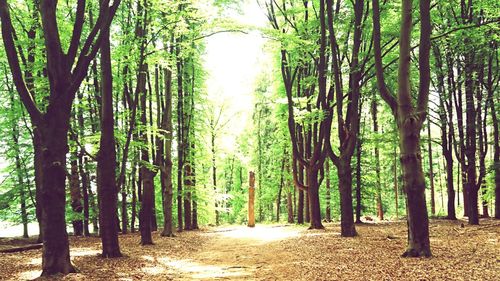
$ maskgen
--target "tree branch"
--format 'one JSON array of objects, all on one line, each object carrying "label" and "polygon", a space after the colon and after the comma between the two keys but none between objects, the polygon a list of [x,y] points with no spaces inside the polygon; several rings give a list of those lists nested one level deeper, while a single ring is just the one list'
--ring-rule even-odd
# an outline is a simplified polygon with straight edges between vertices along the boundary
[{"label": "tree branch", "polygon": [[2,28],[2,36],[7,57],[12,74],[14,83],[22,101],[30,116],[35,127],[42,117],[42,114],[37,107],[32,95],[28,89],[24,80],[20,66],[13,37],[13,29],[9,11],[9,8],[6,0],[0,0],[0,19],[2,23],[1,30]]},{"label": "tree branch", "polygon": [[72,66],[74,62],[80,42],[83,27],[85,11],[86,4],[86,0],[78,0],[75,23],[74,24],[72,36],[67,56],[68,65]]}]

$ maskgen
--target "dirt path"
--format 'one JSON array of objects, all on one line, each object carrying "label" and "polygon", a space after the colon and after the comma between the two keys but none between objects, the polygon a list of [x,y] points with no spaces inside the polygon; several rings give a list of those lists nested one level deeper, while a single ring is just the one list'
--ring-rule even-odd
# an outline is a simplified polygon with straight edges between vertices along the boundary
[{"label": "dirt path", "polygon": [[289,238],[299,236],[303,228],[299,228],[291,226],[258,226],[251,228],[240,226],[206,232],[202,234],[207,239],[200,251],[194,253],[191,259],[180,262],[173,262],[169,264],[172,268],[176,280],[216,280],[220,279],[243,280],[250,280],[256,278],[272,280],[279,277],[279,272],[275,270],[278,265],[283,265],[288,262],[293,258],[289,252],[279,243]]}]

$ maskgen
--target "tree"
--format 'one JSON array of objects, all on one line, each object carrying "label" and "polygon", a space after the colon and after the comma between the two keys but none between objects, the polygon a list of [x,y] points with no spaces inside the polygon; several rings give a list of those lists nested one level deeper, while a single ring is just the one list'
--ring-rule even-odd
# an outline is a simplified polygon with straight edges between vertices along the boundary
[{"label": "tree", "polygon": [[403,0],[401,10],[401,21],[399,45],[398,91],[396,97],[391,94],[385,83],[382,61],[379,0],[373,0],[373,26],[374,56],[378,89],[381,96],[391,109],[398,127],[400,154],[400,159],[403,171],[403,186],[407,197],[408,247],[403,256],[408,257],[431,256],[429,236],[429,224],[425,196],[425,180],[422,168],[422,158],[420,150],[420,132],[427,114],[430,78],[430,66],[429,62],[431,26],[430,15],[430,0],[419,0],[420,21],[419,68],[419,85],[417,99],[414,107],[410,84],[411,80],[410,71],[411,55],[412,5],[412,0]]},{"label": "tree", "polygon": [[66,154],[68,150],[68,132],[72,106],[76,92],[85,76],[90,63],[98,51],[104,36],[110,25],[120,1],[116,0],[110,7],[110,0],[104,0],[100,8],[98,19],[86,38],[78,53],[85,15],[85,1],[78,1],[72,36],[67,53],[63,50],[56,17],[57,2],[50,0],[40,0],[39,9],[41,16],[43,34],[45,39],[46,63],[50,93],[45,99],[47,109],[43,113],[33,98],[24,78],[19,61],[14,35],[14,29],[11,21],[10,10],[6,0],[1,0],[0,5],[0,17],[2,24],[2,36],[14,83],[22,101],[30,117],[31,122],[40,132],[43,155],[41,160],[43,179],[41,194],[42,216],[42,231],[44,246],[42,258],[43,262],[42,276],[52,275],[58,273],[65,274],[76,271],[70,261],[68,239],[65,224],[65,202]]}]

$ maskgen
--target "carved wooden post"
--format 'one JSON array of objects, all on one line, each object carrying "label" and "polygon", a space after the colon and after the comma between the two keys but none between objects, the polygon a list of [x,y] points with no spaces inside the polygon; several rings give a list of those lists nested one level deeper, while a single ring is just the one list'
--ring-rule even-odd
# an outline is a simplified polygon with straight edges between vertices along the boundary
[{"label": "carved wooden post", "polygon": [[249,191],[248,210],[248,227],[254,227],[255,225],[254,203],[255,197],[255,173],[251,171],[249,173]]}]

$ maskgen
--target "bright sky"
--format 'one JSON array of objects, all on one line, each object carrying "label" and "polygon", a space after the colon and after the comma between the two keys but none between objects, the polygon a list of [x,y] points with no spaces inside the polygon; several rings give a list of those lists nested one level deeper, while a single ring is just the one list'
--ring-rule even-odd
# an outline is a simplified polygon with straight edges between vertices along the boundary
[{"label": "bright sky", "polygon": [[[206,38],[206,53],[204,57],[204,65],[208,75],[206,82],[209,100],[213,102],[217,109],[224,104],[223,123],[230,119],[224,131],[219,133],[218,144],[221,149],[234,152],[237,136],[243,132],[248,119],[252,117],[253,101],[253,89],[256,78],[263,70],[270,58],[265,52],[264,47],[266,41],[258,32],[254,31],[247,34],[237,33],[220,33]],[[233,14],[233,19],[243,24],[259,26],[265,26],[267,19],[255,0],[247,0],[242,6],[243,15]]]}]

